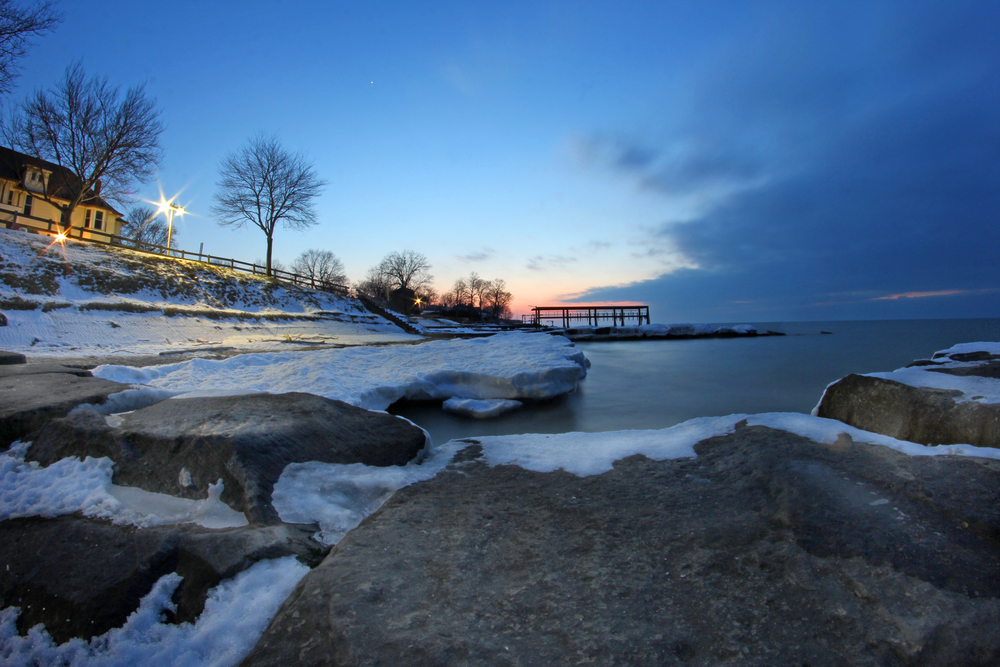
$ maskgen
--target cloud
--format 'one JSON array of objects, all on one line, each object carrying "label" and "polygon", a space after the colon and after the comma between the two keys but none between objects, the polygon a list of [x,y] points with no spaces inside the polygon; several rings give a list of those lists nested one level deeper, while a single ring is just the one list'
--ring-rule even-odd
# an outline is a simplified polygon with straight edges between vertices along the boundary
[{"label": "cloud", "polygon": [[482,262],[491,259],[496,254],[494,249],[489,247],[484,247],[479,251],[475,252],[471,252],[465,255],[460,255],[456,258],[465,262]]},{"label": "cloud", "polygon": [[[865,10],[860,4],[833,16],[821,12],[775,19],[761,35],[734,40],[734,48],[700,70],[687,99],[658,136],[632,138],[598,132],[580,143],[582,163],[607,169],[665,197],[702,195],[702,206],[687,220],[668,219],[648,231],[646,255],[660,248],[680,254],[690,265],[648,281],[591,289],[577,299],[644,300],[683,319],[741,314],[817,319],[837,317],[996,315],[1000,282],[996,257],[1000,236],[1000,46],[992,28],[1000,19],[1000,9],[992,4],[964,3],[946,8],[932,3],[878,3]],[[940,300],[914,298],[921,294],[942,296]]]},{"label": "cloud", "polygon": [[557,270],[565,266],[566,264],[576,262],[578,258],[558,255],[537,255],[529,258],[526,266],[529,270],[536,271]]},{"label": "cloud", "polygon": [[938,290],[940,291],[920,292],[910,292],[877,297],[873,298],[874,301],[920,298],[946,296],[950,296],[958,294],[967,293],[969,290]]}]

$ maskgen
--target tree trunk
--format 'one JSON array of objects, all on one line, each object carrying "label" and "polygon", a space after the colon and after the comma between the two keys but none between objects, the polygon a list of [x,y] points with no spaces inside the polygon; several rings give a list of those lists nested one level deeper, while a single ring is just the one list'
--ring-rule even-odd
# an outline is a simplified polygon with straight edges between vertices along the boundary
[{"label": "tree trunk", "polygon": [[266,275],[271,278],[272,274],[272,270],[271,266],[272,262],[272,253],[273,239],[272,235],[268,235],[267,238],[266,263]]}]

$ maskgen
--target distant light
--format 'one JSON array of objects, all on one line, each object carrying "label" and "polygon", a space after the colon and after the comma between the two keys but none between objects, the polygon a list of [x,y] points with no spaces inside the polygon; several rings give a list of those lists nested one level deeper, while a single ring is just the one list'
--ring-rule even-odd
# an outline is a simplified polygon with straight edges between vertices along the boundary
[{"label": "distant light", "polygon": [[66,233],[60,232],[55,235],[55,240],[59,242],[64,242],[67,238],[65,234]]}]

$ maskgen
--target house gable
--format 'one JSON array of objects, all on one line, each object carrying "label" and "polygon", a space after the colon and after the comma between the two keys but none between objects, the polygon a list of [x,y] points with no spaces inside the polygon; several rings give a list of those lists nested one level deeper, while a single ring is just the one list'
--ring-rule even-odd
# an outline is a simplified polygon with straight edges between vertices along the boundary
[{"label": "house gable", "polygon": [[[46,233],[54,233],[60,230],[61,210],[48,200],[64,204],[70,200],[66,194],[66,183],[79,182],[78,177],[71,171],[58,165],[26,155],[5,147],[0,147],[0,225]],[[81,238],[93,238],[97,240],[110,240],[110,236],[120,236],[122,225],[127,224],[122,218],[122,214],[100,197],[98,192],[90,191],[73,212],[69,225],[84,232]]]}]

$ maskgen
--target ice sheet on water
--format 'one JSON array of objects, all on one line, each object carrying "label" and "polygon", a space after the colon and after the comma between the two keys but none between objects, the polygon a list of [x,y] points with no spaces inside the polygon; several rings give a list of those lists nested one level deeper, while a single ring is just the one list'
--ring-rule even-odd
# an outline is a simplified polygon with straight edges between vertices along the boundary
[{"label": "ice sheet on water", "polygon": [[383,347],[364,347],[289,353],[242,355],[222,360],[197,359],[158,367],[100,366],[93,371],[96,376],[124,383],[140,384],[181,395],[197,391],[234,391],[280,393],[300,391],[344,401],[367,409],[383,410],[399,399],[434,400],[454,397],[480,399],[544,399],[574,390],[586,373],[587,358],[565,338],[541,333],[504,333],[486,338],[466,340],[459,339]]},{"label": "ice sheet on water", "polygon": [[493,418],[522,406],[522,402],[509,399],[463,399],[454,397],[445,401],[442,406],[445,411],[465,416],[481,419]]}]

